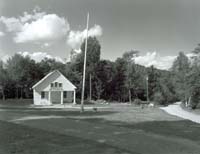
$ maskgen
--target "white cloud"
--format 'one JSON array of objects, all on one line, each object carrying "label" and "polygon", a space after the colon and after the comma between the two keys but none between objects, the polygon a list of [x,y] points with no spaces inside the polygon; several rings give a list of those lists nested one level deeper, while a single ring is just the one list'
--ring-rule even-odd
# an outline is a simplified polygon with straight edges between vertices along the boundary
[{"label": "white cloud", "polygon": [[72,60],[78,56],[78,54],[82,53],[81,52],[81,49],[80,48],[78,49],[72,49],[67,59],[67,62],[71,62]]},{"label": "white cloud", "polygon": [[[147,67],[153,66],[159,69],[166,70],[167,70],[172,67],[173,62],[176,58],[178,56],[165,56],[161,57],[157,52],[148,52],[143,56],[139,56],[134,58],[135,63]],[[45,52],[32,52],[34,53],[26,52],[19,52],[17,53],[25,57],[28,56],[32,59],[36,61],[36,62],[40,62],[45,58],[54,59],[59,62],[64,63],[66,62],[66,61],[61,58],[62,57],[57,56],[55,57]],[[0,58],[4,63],[8,62],[6,61],[12,56],[6,55],[5,55]],[[193,53],[187,53],[186,56],[191,60],[194,55]],[[79,49],[78,50],[74,49],[74,56],[82,51]],[[67,62],[69,61],[71,61],[70,56],[67,60]]]},{"label": "white cloud", "polygon": [[[68,45],[74,49],[75,48],[79,48],[80,46],[80,45],[86,37],[86,29],[82,31],[70,31],[70,33],[69,33],[67,41]],[[101,36],[102,34],[102,29],[100,25],[96,25],[94,26],[88,30],[88,36]]]},{"label": "white cloud", "polygon": [[54,59],[59,62],[64,63],[66,62],[61,58],[57,56],[55,57],[54,57],[51,55],[45,52],[35,52],[31,53],[27,52],[19,52],[17,53],[25,57],[28,56],[32,59],[36,61],[37,62],[41,62],[44,58],[53,59]]},{"label": "white cloud", "polygon": [[54,14],[47,14],[44,12],[37,12],[37,10],[33,10],[33,14],[30,14],[24,11],[24,15],[17,18],[13,17],[8,18],[3,16],[0,17],[0,22],[4,23],[6,27],[8,32],[13,32],[14,34],[14,38],[13,38],[16,43],[21,43],[35,41],[46,41],[59,39],[65,36],[69,30],[69,24],[67,20],[63,17],[59,17],[58,15]]},{"label": "white cloud", "polygon": [[4,36],[6,34],[4,32],[0,31],[0,37]]},{"label": "white cloud", "polygon": [[191,53],[187,53],[186,56],[191,60],[195,55],[196,57],[196,54],[189,52]]},{"label": "white cloud", "polygon": [[33,10],[33,14],[29,14],[29,13],[25,11],[23,14],[24,15],[19,17],[19,18],[22,23],[24,23],[32,20],[36,20],[43,17],[43,16],[47,14],[44,12],[40,12],[40,8],[37,8],[37,7]]},{"label": "white cloud", "polygon": [[63,18],[58,17],[56,14],[48,14],[50,15],[46,15],[39,19],[30,23],[25,23],[22,28],[20,32],[17,33],[15,39],[14,37],[15,42],[19,43],[33,41],[40,41],[53,40],[58,39],[62,37],[66,34],[69,29],[69,25],[67,21]]},{"label": "white cloud", "polygon": [[74,49],[74,50],[77,54],[81,53],[81,49],[80,48],[78,49]]},{"label": "white cloud", "polygon": [[166,70],[167,70],[171,67],[174,60],[175,60],[176,56],[165,56],[161,57],[161,56],[156,53],[158,52],[147,52],[146,55],[143,56],[139,56],[134,58],[135,62],[135,63],[148,67],[153,65],[154,66],[159,69]]},{"label": "white cloud", "polygon": [[48,43],[45,43],[44,42],[43,47],[48,47],[52,44]]},{"label": "white cloud", "polygon": [[22,29],[23,23],[21,23],[19,19],[14,17],[6,18],[8,17],[1,16],[0,19],[0,23],[1,21],[4,25],[5,23],[6,28],[8,32],[16,32],[20,31],[21,27]]},{"label": "white cloud", "polygon": [[3,55],[5,56],[2,56],[0,60],[2,60],[5,64],[7,61],[11,56],[7,55]]}]

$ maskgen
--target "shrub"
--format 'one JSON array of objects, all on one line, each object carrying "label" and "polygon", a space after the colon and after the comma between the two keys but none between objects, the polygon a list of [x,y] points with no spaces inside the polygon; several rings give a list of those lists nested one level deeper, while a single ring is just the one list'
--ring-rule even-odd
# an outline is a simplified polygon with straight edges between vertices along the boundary
[{"label": "shrub", "polygon": [[106,101],[102,99],[99,99],[95,101],[97,102],[95,103],[104,104],[106,103]]},{"label": "shrub", "polygon": [[192,93],[190,105],[192,109],[196,109],[197,107],[200,102],[200,90],[199,92],[200,89],[198,88],[193,88],[192,91]]},{"label": "shrub", "polygon": [[153,96],[153,101],[158,104],[164,104],[164,98],[161,92],[156,92]]},{"label": "shrub", "polygon": [[[94,104],[91,100],[91,102],[88,100],[84,100],[84,104]],[[76,100],[76,104],[81,104],[81,99],[77,98]]]},{"label": "shrub", "polygon": [[190,105],[192,109],[196,109],[198,104],[199,104],[199,100],[197,96],[192,96],[191,99]]},{"label": "shrub", "polygon": [[137,105],[143,104],[142,103],[142,101],[140,99],[136,98],[133,103]]}]

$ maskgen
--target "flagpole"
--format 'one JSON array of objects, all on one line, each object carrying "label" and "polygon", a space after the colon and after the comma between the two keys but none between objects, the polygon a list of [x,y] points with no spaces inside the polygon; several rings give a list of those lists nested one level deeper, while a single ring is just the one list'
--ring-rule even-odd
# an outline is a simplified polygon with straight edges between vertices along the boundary
[{"label": "flagpole", "polygon": [[87,21],[86,32],[85,47],[84,61],[83,74],[82,90],[81,99],[81,112],[84,112],[84,99],[85,85],[85,79],[86,67],[87,53],[87,43],[88,33],[89,19],[89,12],[87,15]]},{"label": "flagpole", "polygon": [[149,93],[148,84],[149,78],[147,74],[146,80],[146,84],[147,96],[147,103],[149,103]]}]

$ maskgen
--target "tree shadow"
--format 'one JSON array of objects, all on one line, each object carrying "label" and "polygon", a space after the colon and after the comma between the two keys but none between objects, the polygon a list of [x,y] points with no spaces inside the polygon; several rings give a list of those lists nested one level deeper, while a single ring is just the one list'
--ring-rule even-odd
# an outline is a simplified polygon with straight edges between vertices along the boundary
[{"label": "tree shadow", "polygon": [[195,141],[199,141],[197,142],[200,143],[200,124],[195,123],[188,120],[172,121],[153,121],[136,123],[132,123],[132,124],[124,122],[114,121],[108,121],[104,119],[100,118],[94,118],[92,119],[85,119],[83,120],[94,123],[94,122],[99,123],[107,124],[116,126],[121,127],[123,127],[136,130],[142,130],[146,132],[157,134],[165,136],[169,136],[176,137],[184,138]]}]

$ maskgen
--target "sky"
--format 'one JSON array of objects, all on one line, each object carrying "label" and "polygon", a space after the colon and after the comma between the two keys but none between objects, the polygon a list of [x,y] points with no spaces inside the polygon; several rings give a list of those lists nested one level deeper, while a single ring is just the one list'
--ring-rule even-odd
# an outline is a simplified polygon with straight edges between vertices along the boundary
[{"label": "sky", "polygon": [[117,57],[121,57],[125,51],[134,50],[140,51],[140,56],[135,59],[136,63],[147,66],[154,65],[158,68],[164,69],[168,69],[180,51],[188,53],[194,49],[200,41],[200,0],[100,0],[15,0],[0,0],[0,55],[1,59],[6,59],[16,53],[19,53],[25,56],[28,55],[37,61],[39,61],[44,57],[54,58],[59,61],[63,61],[68,60],[71,49],[79,51],[80,45],[86,34],[85,28],[87,12],[90,12],[89,33],[90,36],[96,36],[100,42],[101,46],[101,58],[114,61]]}]

